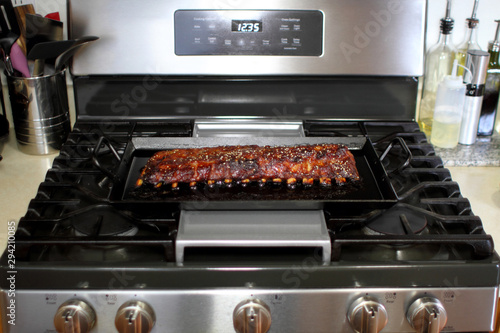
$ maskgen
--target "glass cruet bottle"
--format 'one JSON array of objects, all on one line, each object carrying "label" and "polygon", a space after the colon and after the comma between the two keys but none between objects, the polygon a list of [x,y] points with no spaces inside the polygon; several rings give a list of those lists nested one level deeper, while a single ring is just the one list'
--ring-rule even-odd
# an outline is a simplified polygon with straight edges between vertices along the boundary
[{"label": "glass cruet bottle", "polygon": [[494,130],[495,120],[497,114],[499,98],[500,82],[500,20],[495,20],[497,23],[497,27],[494,40],[489,43],[488,50],[490,57],[485,84],[485,88],[478,128],[478,136],[488,136],[492,135]]},{"label": "glass cruet bottle", "polygon": [[436,98],[436,94],[438,86],[445,76],[450,74],[455,56],[456,51],[451,41],[454,20],[450,17],[451,5],[451,0],[447,0],[446,16],[440,20],[440,33],[438,41],[435,45],[430,48],[426,55],[424,79],[422,97],[419,110],[418,122],[422,131],[429,137],[431,133]]},{"label": "glass cruet bottle", "polygon": [[[476,16],[479,0],[475,0],[472,12],[471,17],[466,19],[466,29],[465,36],[463,40],[457,47],[456,58],[458,61],[459,65],[464,66],[467,53],[467,51],[473,49],[482,50],[477,41],[477,37],[479,21]],[[463,71],[462,67],[459,67],[458,75],[463,75]]]}]

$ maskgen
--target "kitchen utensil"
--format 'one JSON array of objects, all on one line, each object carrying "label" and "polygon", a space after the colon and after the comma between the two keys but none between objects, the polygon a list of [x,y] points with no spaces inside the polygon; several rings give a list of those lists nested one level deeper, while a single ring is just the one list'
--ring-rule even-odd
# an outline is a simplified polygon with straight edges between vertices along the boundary
[{"label": "kitchen utensil", "polygon": [[30,14],[35,15],[36,13],[33,5],[31,4],[25,4],[27,5],[23,5],[14,7],[14,9],[16,16],[17,22],[19,26],[20,30],[20,34],[19,38],[17,42],[25,55],[27,54],[26,37],[26,14]]},{"label": "kitchen utensil", "polygon": [[53,13],[49,13],[45,15],[45,18],[47,18],[58,21],[61,21],[59,12],[51,12]]},{"label": "kitchen utensil", "polygon": [[0,47],[2,48],[5,66],[8,73],[12,74],[14,73],[10,57],[11,48],[18,38],[20,34],[19,26],[17,23],[15,13],[12,4],[10,0],[1,0],[0,3],[1,12],[0,19],[0,26],[1,30],[0,35]]},{"label": "kitchen utensil", "polygon": [[[63,23],[59,21],[53,20],[39,16],[30,14],[26,14],[26,27],[27,49],[28,54],[35,45],[39,43],[53,41],[61,41],[63,38]],[[34,64],[32,76],[42,76],[44,71],[44,63],[43,59],[37,59]]]},{"label": "kitchen utensil", "polygon": [[60,41],[51,41],[38,43],[33,46],[27,56],[27,60],[34,60],[41,59],[45,60],[48,59],[54,59],[56,58],[74,45],[76,41],[74,40],[62,40]]},{"label": "kitchen utensil", "polygon": [[15,42],[12,46],[10,56],[11,61],[13,69],[19,72],[25,77],[30,77],[30,74],[26,57],[19,44]]},{"label": "kitchen utensil", "polygon": [[39,155],[55,153],[62,145],[70,131],[69,111],[65,75],[65,71],[61,71],[54,74],[40,77],[23,78],[7,75],[7,81],[12,109],[12,114],[19,150],[25,153]]},{"label": "kitchen utensil", "polygon": [[12,2],[9,0],[0,0],[0,7],[2,10],[2,15],[5,20],[5,22],[3,22],[7,24],[7,29],[3,29],[3,25],[2,28],[2,32],[10,31],[17,35],[21,34],[20,33],[20,29],[18,23],[17,25],[17,20],[14,8],[13,7]]},{"label": "kitchen utensil", "polygon": [[61,71],[67,64],[69,61],[78,50],[89,43],[99,39],[99,37],[95,36],[85,36],[78,39],[76,39],[74,45],[58,56],[55,63],[55,72]]},{"label": "kitchen utensil", "polygon": [[27,13],[25,17],[26,17],[26,27],[27,49],[28,54],[34,45],[41,42],[54,41],[58,41],[63,39],[63,24],[62,22]]}]

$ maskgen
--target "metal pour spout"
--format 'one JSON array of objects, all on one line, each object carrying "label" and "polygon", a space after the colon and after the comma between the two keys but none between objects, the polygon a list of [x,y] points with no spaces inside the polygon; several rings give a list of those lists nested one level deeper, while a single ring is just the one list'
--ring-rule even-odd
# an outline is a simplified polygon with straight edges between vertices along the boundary
[{"label": "metal pour spout", "polygon": [[475,0],[472,12],[471,17],[466,19],[468,23],[469,28],[474,28],[478,25],[479,21],[476,17],[478,5],[479,5],[479,0]]},{"label": "metal pour spout", "polygon": [[446,11],[445,19],[450,19],[451,13],[451,4],[452,0],[448,0],[447,2]]},{"label": "metal pour spout", "polygon": [[475,0],[472,13],[471,18],[474,19],[476,18],[477,10],[479,2],[479,0]]},{"label": "metal pour spout", "polygon": [[497,21],[497,26],[495,34],[495,38],[494,39],[493,44],[498,46],[500,43],[500,20],[495,20],[496,23]]},{"label": "metal pour spout", "polygon": [[451,4],[452,0],[448,0],[447,3],[445,17],[441,19],[441,23],[440,27],[443,34],[451,34],[454,24],[454,20],[451,16]]}]

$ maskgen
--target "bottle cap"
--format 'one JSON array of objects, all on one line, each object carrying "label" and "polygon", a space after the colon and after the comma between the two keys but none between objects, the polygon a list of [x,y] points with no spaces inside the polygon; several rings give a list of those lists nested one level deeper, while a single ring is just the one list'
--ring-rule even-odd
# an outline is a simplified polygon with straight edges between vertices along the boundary
[{"label": "bottle cap", "polygon": [[474,85],[480,85],[485,83],[490,54],[489,53],[481,50],[468,50],[467,52],[465,65],[471,72],[464,72],[464,82],[468,81]]}]

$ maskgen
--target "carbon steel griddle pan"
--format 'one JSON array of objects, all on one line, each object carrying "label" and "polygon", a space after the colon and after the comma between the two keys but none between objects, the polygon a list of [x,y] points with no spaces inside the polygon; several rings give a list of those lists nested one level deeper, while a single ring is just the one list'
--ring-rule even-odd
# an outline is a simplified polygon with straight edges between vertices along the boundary
[{"label": "carbon steel griddle pan", "polygon": [[[397,197],[384,168],[370,141],[364,137],[347,137],[343,138],[333,137],[242,137],[188,138],[145,137],[143,138],[134,138],[129,142],[116,174],[115,181],[109,200],[117,204],[132,205],[176,205],[183,210],[216,210],[259,209],[263,210],[344,208],[348,205],[368,205],[378,208],[390,207],[397,202]],[[135,184],[141,170],[153,154],[158,151],[181,148],[213,147],[227,145],[268,145],[272,146],[283,145],[315,144],[330,143],[346,145],[355,157],[357,168],[361,178],[359,182],[324,187],[318,184],[308,187],[299,184],[293,190],[284,185],[267,184],[263,187],[255,183],[244,187],[240,184],[234,184],[230,187],[219,185],[211,187],[205,184],[199,184],[194,190],[186,184],[180,184],[179,190],[172,190],[168,185],[159,190],[142,186],[137,190]]]}]

